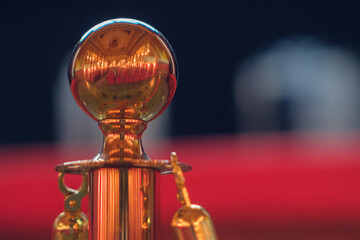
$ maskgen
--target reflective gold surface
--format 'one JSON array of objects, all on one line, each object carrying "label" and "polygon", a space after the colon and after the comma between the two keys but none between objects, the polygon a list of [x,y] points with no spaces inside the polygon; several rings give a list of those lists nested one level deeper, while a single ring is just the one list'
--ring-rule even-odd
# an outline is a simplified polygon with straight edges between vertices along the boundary
[{"label": "reflective gold surface", "polygon": [[56,219],[53,225],[53,234],[52,239],[55,240],[88,240],[88,221],[85,215],[79,211],[75,212],[62,212]]},{"label": "reflective gold surface", "polygon": [[135,168],[99,168],[90,172],[90,206],[92,210],[90,218],[91,239],[102,239],[123,240],[127,239],[136,240],[150,240],[155,239],[155,179],[156,171],[151,169]]},{"label": "reflective gold surface", "polygon": [[180,240],[216,240],[217,238],[213,224],[210,216],[205,209],[197,205],[192,204],[189,206],[184,206],[179,209],[174,216],[171,224],[176,236]]},{"label": "reflective gold surface", "polygon": [[175,178],[176,184],[178,191],[177,195],[178,199],[183,205],[176,213],[173,218],[171,225],[174,230],[177,239],[182,240],[216,240],[217,238],[214,226],[211,218],[207,211],[202,207],[197,205],[191,204],[188,192],[185,186],[185,179],[182,172],[181,168],[178,163],[178,159],[175,152],[171,153],[171,161]]},{"label": "reflective gold surface", "polygon": [[143,149],[141,139],[142,134],[146,127],[146,122],[141,120],[129,119],[106,119],[99,122],[99,125],[103,132],[104,136],[104,140],[102,148],[100,152],[96,158],[96,161],[105,161],[110,164],[122,162],[127,162],[143,160],[146,162],[149,158],[144,152]]},{"label": "reflective gold surface", "polygon": [[70,188],[65,185],[64,181],[64,177],[65,173],[61,171],[58,175],[58,186],[61,192],[64,194],[65,198],[65,202],[64,207],[65,211],[70,212],[76,212],[81,210],[81,204],[82,198],[86,196],[88,193],[88,174],[84,172],[80,174],[82,175],[82,181],[81,185],[78,190],[75,190]]},{"label": "reflective gold surface", "polygon": [[84,196],[88,194],[88,178],[87,173],[82,173],[82,183],[79,189],[75,190],[67,187],[64,183],[64,173],[60,171],[58,178],[58,184],[60,191],[64,194],[65,198],[64,211],[54,220],[52,238],[54,240],[88,240],[88,231],[89,225],[87,217],[81,211],[81,201]]},{"label": "reflective gold surface", "polygon": [[[151,159],[149,162],[141,161],[122,162],[117,164],[108,164],[104,161],[82,160],[67,162],[57,165],[55,171],[75,174],[79,174],[83,172],[87,172],[91,169],[99,168],[104,167],[116,167],[139,168],[149,168],[157,171],[161,174],[169,174],[173,173],[171,164],[169,160],[157,160]],[[180,166],[183,172],[187,172],[192,170],[192,168],[189,164],[179,163]]]},{"label": "reflective gold surface", "polygon": [[176,63],[173,51],[167,41],[157,30],[146,24],[139,21],[128,19],[113,19],[97,25],[84,34],[74,51],[69,70],[71,90],[76,101],[84,111],[97,121],[104,135],[104,143],[100,152],[94,159],[95,162],[106,162],[106,164],[115,164],[136,161],[150,162],[149,157],[144,153],[141,142],[141,136],[146,127],[148,122],[160,114],[170,102],[175,92],[177,82]]},{"label": "reflective gold surface", "polygon": [[[177,83],[176,61],[172,49],[163,36],[154,28],[139,21],[128,19],[113,19],[97,25],[88,31],[81,39],[74,51],[70,66],[70,81],[72,93],[76,101],[85,112],[98,122],[104,136],[104,140],[101,150],[95,158],[86,162],[78,162],[72,165],[80,172],[85,168],[89,168],[90,204],[90,239],[103,240],[114,239],[151,240],[155,238],[155,181],[156,169],[161,165],[167,165],[150,159],[144,152],[141,141],[142,134],[146,128],[147,122],[158,116],[168,105],[174,95]],[[69,169],[70,165],[61,168]]]},{"label": "reflective gold surface", "polygon": [[150,26],[139,21],[128,19],[113,19],[100,24],[89,30],[82,38],[74,52],[70,68],[70,74],[71,90],[76,101],[86,112],[96,120],[113,119],[134,119],[148,121],[157,116],[170,102],[175,92],[177,81],[176,65],[174,55],[165,38],[156,30]]},{"label": "reflective gold surface", "polygon": [[171,164],[173,169],[173,173],[175,177],[176,184],[178,192],[177,195],[178,200],[180,201],[182,205],[186,206],[190,206],[191,204],[188,192],[185,185],[185,178],[184,178],[182,170],[178,162],[178,158],[175,152],[172,152],[171,155]]}]

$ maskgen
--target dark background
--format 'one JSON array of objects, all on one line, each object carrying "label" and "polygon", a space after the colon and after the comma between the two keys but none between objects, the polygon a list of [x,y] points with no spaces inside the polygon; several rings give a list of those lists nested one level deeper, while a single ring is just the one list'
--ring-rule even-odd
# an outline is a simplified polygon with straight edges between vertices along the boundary
[{"label": "dark background", "polygon": [[177,92],[172,103],[173,113],[172,135],[182,135],[228,133],[236,131],[234,103],[233,98],[233,80],[237,67],[250,56],[265,48],[275,41],[285,36],[310,35],[319,38],[324,42],[343,46],[357,55],[360,49],[360,20],[358,4],[342,1],[212,1],[55,1],[38,2],[34,1],[21,2],[17,1],[7,1],[1,4],[1,84],[0,105],[1,109],[0,122],[0,144],[7,144],[54,141],[52,96],[55,81],[59,72],[59,67],[66,55],[89,28],[105,20],[119,17],[134,18],[150,24],[162,32],[174,48],[178,60],[180,76]]}]

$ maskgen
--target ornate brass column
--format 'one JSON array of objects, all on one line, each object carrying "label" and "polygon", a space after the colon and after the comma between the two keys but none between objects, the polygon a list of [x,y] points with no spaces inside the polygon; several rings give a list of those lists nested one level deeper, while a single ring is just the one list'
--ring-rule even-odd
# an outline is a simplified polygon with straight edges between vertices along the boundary
[{"label": "ornate brass column", "polygon": [[[92,118],[98,122],[104,137],[103,144],[100,151],[93,159],[63,163],[55,167],[59,173],[59,186],[65,196],[65,212],[59,215],[54,224],[53,239],[60,240],[86,240],[88,235],[91,240],[155,240],[155,206],[158,201],[155,197],[156,183],[159,173],[168,173],[174,171],[176,182],[179,190],[178,195],[184,206],[176,213],[172,225],[179,239],[216,240],[216,234],[209,214],[199,206],[191,204],[185,186],[182,170],[187,171],[191,169],[188,165],[178,163],[175,153],[171,156],[173,161],[150,159],[143,150],[141,139],[148,122],[154,119],[164,111],[173,98],[177,84],[177,73],[175,56],[169,44],[159,31],[144,23],[130,19],[113,19],[97,25],[86,32],[75,48],[70,64],[69,77],[72,94],[80,107]],[[63,183],[63,173],[82,174],[84,178],[82,188],[77,191],[67,188]],[[89,189],[89,227],[85,215],[80,212],[81,199],[87,191],[87,181]]]}]

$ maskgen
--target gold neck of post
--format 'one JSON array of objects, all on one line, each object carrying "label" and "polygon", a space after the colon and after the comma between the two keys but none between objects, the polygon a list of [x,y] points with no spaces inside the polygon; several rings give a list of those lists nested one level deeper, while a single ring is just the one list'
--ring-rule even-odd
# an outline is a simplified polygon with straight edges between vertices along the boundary
[{"label": "gold neck of post", "polygon": [[142,145],[142,135],[147,126],[146,122],[141,120],[131,119],[107,119],[99,122],[99,126],[102,131],[104,135],[104,140],[102,148],[97,158],[109,163],[119,163],[137,161],[141,161],[148,160],[149,158],[144,151]]}]

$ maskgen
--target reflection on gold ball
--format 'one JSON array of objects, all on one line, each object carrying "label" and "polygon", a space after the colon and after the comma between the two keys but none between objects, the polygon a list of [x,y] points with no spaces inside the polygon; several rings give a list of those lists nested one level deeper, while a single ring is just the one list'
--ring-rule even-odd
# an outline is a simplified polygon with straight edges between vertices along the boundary
[{"label": "reflection on gold ball", "polygon": [[102,23],[89,30],[81,39],[75,49],[70,66],[70,80],[72,93],[77,103],[81,106],[83,110],[96,120],[113,119],[133,119],[149,121],[159,115],[169,104],[175,92],[177,83],[176,60],[173,52],[166,40],[157,30],[142,22],[130,19],[114,19]]}]

